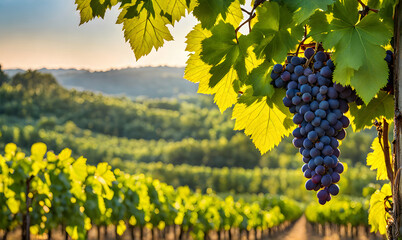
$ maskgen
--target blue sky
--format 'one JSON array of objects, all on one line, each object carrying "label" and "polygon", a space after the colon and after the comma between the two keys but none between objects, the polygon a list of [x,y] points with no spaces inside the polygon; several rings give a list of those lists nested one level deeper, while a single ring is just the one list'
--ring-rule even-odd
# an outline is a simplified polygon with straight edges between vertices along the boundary
[{"label": "blue sky", "polygon": [[79,27],[79,15],[73,0],[0,0],[0,64],[6,69],[14,68],[35,69],[44,67],[51,68],[74,68],[96,70],[106,70],[112,68],[167,65],[172,66],[184,66],[188,54],[185,50],[185,36],[197,22],[191,15],[175,25],[172,34],[175,40],[167,43],[159,52],[154,52],[136,62],[133,54],[128,43],[124,41],[123,33],[120,25],[115,24],[119,9],[115,8],[106,13],[105,19],[96,19]]}]

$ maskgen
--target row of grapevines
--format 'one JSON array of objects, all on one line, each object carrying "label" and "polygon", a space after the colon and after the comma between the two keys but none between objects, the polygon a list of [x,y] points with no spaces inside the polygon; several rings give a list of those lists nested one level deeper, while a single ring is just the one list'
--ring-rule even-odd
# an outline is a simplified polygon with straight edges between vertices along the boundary
[{"label": "row of grapevines", "polygon": [[359,228],[364,227],[366,234],[369,234],[369,225],[368,218],[369,200],[362,198],[358,199],[338,199],[329,203],[324,207],[315,202],[310,204],[306,207],[305,214],[307,220],[317,233],[321,230],[324,235],[326,230],[340,234],[342,233],[352,237],[357,236]]},{"label": "row of grapevines", "polygon": [[175,189],[171,186],[143,175],[134,175],[126,174],[117,169],[112,171],[111,166],[106,163],[101,163],[96,166],[87,165],[86,159],[82,157],[75,159],[71,157],[71,150],[65,149],[58,155],[48,150],[44,143],[35,143],[31,149],[31,156],[27,156],[23,153],[18,151],[16,144],[8,144],[5,149],[5,154],[0,157],[0,229],[7,233],[20,226],[22,227],[22,234],[47,234],[62,225],[68,234],[74,239],[86,239],[88,231],[94,226],[107,226],[114,225],[117,234],[121,235],[125,232],[127,227],[154,228],[162,229],[168,226],[180,225],[182,230],[191,233],[195,239],[201,238],[210,231],[228,230],[232,228],[243,230],[259,229],[264,230],[278,226],[286,221],[293,221],[303,213],[298,204],[289,200],[275,199],[256,201],[252,203],[241,201],[235,201],[231,196],[223,199],[211,193],[207,195],[192,192],[188,187],[180,187]]}]

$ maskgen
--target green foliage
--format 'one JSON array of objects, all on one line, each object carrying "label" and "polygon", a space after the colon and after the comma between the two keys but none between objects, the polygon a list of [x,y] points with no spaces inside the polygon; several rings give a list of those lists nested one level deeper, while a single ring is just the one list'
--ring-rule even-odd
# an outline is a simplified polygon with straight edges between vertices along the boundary
[{"label": "green foliage", "polygon": [[320,205],[315,202],[308,205],[305,211],[305,215],[308,221],[312,223],[324,225],[327,223],[335,224],[339,226],[348,226],[350,225],[354,227],[359,226],[368,226],[368,209],[369,207],[368,200],[364,199],[349,199],[345,198],[343,199],[334,199],[329,202],[324,206]]},{"label": "green foliage", "polygon": [[[143,175],[132,175],[126,174],[117,169],[111,173],[109,164],[103,163],[93,166],[86,165],[84,158],[73,159],[70,155],[72,150],[64,149],[58,156],[51,152],[46,152],[47,148],[43,143],[37,143],[32,146],[32,155],[28,157],[18,151],[15,144],[7,144],[4,156],[0,156],[0,204],[0,217],[0,230],[12,230],[22,224],[21,218],[28,210],[25,196],[26,185],[30,184],[28,195],[31,200],[28,204],[31,220],[30,229],[33,234],[43,234],[57,228],[62,224],[72,239],[86,239],[88,230],[94,225],[101,226],[115,225],[118,234],[122,235],[126,229],[126,224],[142,228],[146,226],[152,228],[170,226],[176,224],[192,234],[193,239],[204,239],[205,234],[212,230],[216,231],[233,228],[246,229],[270,229],[280,225],[286,221],[291,221],[300,217],[303,211],[298,203],[283,197],[261,196],[251,203],[243,200],[236,201],[231,197],[221,198],[210,191],[205,195],[193,192],[187,187],[180,187],[176,190],[171,186]],[[35,170],[34,164],[40,164],[42,168]]]},{"label": "green foliage", "polygon": [[370,13],[360,21],[357,10],[358,6],[358,2],[353,0],[347,0],[335,3],[333,9],[333,20],[329,22],[322,18],[311,22],[312,30],[323,34],[313,36],[316,41],[322,41],[326,49],[335,49],[332,56],[336,66],[334,73],[334,81],[346,85],[350,85],[355,88],[360,97],[367,103],[375,96],[382,87],[386,85],[388,74],[388,68],[384,60],[385,52],[382,46],[389,43],[392,34],[377,14]]}]

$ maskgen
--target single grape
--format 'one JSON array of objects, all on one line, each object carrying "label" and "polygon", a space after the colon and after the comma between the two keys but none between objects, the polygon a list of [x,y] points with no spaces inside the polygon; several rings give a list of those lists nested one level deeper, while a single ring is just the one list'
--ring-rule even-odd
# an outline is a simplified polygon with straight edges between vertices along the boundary
[{"label": "single grape", "polygon": [[324,66],[326,67],[321,68],[320,73],[321,75],[327,78],[331,77],[332,73],[332,71],[328,66]]},{"label": "single grape", "polygon": [[319,61],[316,61],[313,65],[314,69],[317,70],[321,69],[323,65],[323,62]]},{"label": "single grape", "polygon": [[343,128],[347,128],[349,126],[350,122],[350,121],[346,116],[342,116],[340,120],[341,124],[342,122]]},{"label": "single grape", "polygon": [[315,86],[313,87],[312,88],[311,93],[313,97],[317,96],[317,95],[319,92],[319,87]]},{"label": "single grape", "polygon": [[310,179],[306,181],[305,188],[308,190],[313,190],[316,186],[316,184]]},{"label": "single grape", "polygon": [[317,101],[313,101],[310,103],[310,107],[311,111],[316,111],[319,107],[319,103]]},{"label": "single grape", "polygon": [[337,184],[333,184],[329,186],[328,189],[329,193],[334,196],[336,196],[339,192],[339,186]]},{"label": "single grape", "polygon": [[312,176],[311,181],[312,179],[312,182],[316,184],[320,183],[321,179],[322,178],[320,174],[314,174],[316,175]]},{"label": "single grape", "polygon": [[283,100],[283,104],[287,107],[291,107],[293,105],[291,99],[287,98],[289,97],[284,97]]},{"label": "single grape", "polygon": [[308,59],[309,59],[313,56],[315,52],[313,48],[307,48],[304,53],[305,57]]},{"label": "single grape", "polygon": [[314,59],[317,61],[324,62],[328,59],[327,58],[326,54],[322,51],[318,51],[314,57]]},{"label": "single grape", "polygon": [[320,190],[317,194],[317,198],[321,200],[326,200],[328,196],[329,192],[328,194],[328,191],[323,189],[324,190]]},{"label": "single grape", "polygon": [[314,158],[314,162],[316,166],[317,165],[318,167],[318,165],[322,165],[324,161],[322,157],[320,156],[318,156]]},{"label": "single grape", "polygon": [[308,103],[311,101],[312,97],[310,93],[304,93],[302,96],[302,98],[303,102]]},{"label": "single grape", "polygon": [[295,105],[297,105],[303,100],[298,96],[297,95],[292,98],[292,103]]},{"label": "single grape", "polygon": [[322,152],[324,156],[329,156],[333,154],[333,148],[331,146],[327,145],[323,148]]},{"label": "single grape", "polygon": [[341,129],[335,137],[339,140],[343,140],[346,136],[346,131],[343,129]]},{"label": "single grape", "polygon": [[274,72],[270,72],[272,73],[270,75],[271,79],[275,80],[275,79],[279,78],[280,75]]},{"label": "single grape", "polygon": [[322,110],[323,109],[319,109],[315,111],[315,115],[318,117],[319,117],[323,119],[327,118],[325,117],[327,116],[326,111]]},{"label": "single grape", "polygon": [[301,63],[301,61],[299,57],[295,56],[293,57],[292,57],[290,62],[291,64],[297,66],[295,65],[300,65]]},{"label": "single grape", "polygon": [[281,75],[281,79],[285,82],[287,82],[291,80],[291,74],[287,71],[283,72]]},{"label": "single grape", "polygon": [[300,65],[296,66],[294,69],[294,73],[298,76],[300,76],[304,74],[304,68]]},{"label": "single grape", "polygon": [[322,119],[320,126],[324,131],[329,130],[331,126],[330,127],[330,123],[328,121],[324,119],[323,121]]},{"label": "single grape", "polygon": [[320,126],[321,120],[321,118],[319,117],[315,117],[311,123],[314,127],[316,127]]},{"label": "single grape", "polygon": [[321,151],[314,147],[310,150],[310,154],[311,158],[316,158],[314,157],[320,156],[321,152]]},{"label": "single grape", "polygon": [[310,68],[306,68],[305,67],[304,72],[303,74],[307,77],[313,73],[311,69]]},{"label": "single grape", "polygon": [[323,149],[324,145],[322,142],[316,142],[315,144],[315,148],[316,148],[321,151]]},{"label": "single grape", "polygon": [[344,167],[342,163],[340,161],[336,167],[335,167],[334,171],[338,173],[342,173],[344,171]]},{"label": "single grape", "polygon": [[332,183],[332,179],[330,175],[328,174],[324,175],[321,179],[321,182],[323,186],[327,187],[328,186]]},{"label": "single grape", "polygon": [[285,86],[285,82],[280,78],[277,78],[274,83],[275,87],[279,88],[283,88]]},{"label": "single grape", "polygon": [[317,133],[319,137],[321,137],[325,135],[325,131],[320,127],[315,127],[314,129]]},{"label": "single grape", "polygon": [[296,113],[293,118],[293,122],[296,124],[301,124],[303,121],[303,115],[302,115],[298,113]]},{"label": "single grape", "polygon": [[304,116],[304,120],[307,122],[311,122],[315,117],[314,113],[311,111],[307,111],[309,112],[306,112]]},{"label": "single grape", "polygon": [[332,183],[336,183],[340,181],[340,174],[336,172],[334,172],[331,174],[332,182]]},{"label": "single grape", "polygon": [[283,66],[280,64],[276,64],[275,66],[274,64],[273,71],[276,73],[281,73],[283,69]]},{"label": "single grape", "polygon": [[303,93],[311,93],[312,89],[311,86],[310,86],[306,84],[305,84],[301,86],[300,91]]},{"label": "single grape", "polygon": [[336,99],[338,96],[338,92],[334,89],[336,88],[330,87],[328,89],[327,96],[332,99]]},{"label": "single grape", "polygon": [[335,66],[332,60],[330,59],[326,62],[327,66],[331,69],[334,69]]},{"label": "single grape", "polygon": [[308,139],[313,142],[315,142],[318,138],[318,134],[314,131],[310,131],[307,136],[308,136]]},{"label": "single grape", "polygon": [[294,138],[292,142],[295,147],[298,148],[302,147],[303,145],[303,139],[299,138]]},{"label": "single grape", "polygon": [[307,138],[305,139],[304,139],[303,143],[303,147],[307,149],[311,149],[313,146],[313,142],[312,142]]},{"label": "single grape", "polygon": [[289,84],[287,86],[288,89],[297,89],[298,85],[296,82],[292,81],[293,82],[289,82]]},{"label": "single grape", "polygon": [[317,78],[315,74],[312,74],[308,76],[308,82],[311,84],[315,84],[317,82]]},{"label": "single grape", "polygon": [[285,70],[291,73],[295,72],[294,71],[294,66],[292,64],[288,64],[287,66],[286,64]]},{"label": "single grape", "polygon": [[336,99],[330,99],[328,100],[329,106],[331,109],[338,109],[339,107],[339,101]]},{"label": "single grape", "polygon": [[312,171],[309,169],[308,169],[304,171],[304,177],[307,178],[311,178],[312,176]]}]

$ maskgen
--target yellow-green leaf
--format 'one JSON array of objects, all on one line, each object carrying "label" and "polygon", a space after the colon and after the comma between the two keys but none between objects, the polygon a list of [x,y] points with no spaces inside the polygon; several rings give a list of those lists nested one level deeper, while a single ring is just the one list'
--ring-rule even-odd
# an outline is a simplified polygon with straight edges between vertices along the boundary
[{"label": "yellow-green leaf", "polygon": [[371,196],[370,202],[369,217],[368,221],[371,227],[371,232],[375,232],[379,231],[382,235],[386,235],[386,228],[387,224],[386,220],[389,216],[389,214],[385,211],[385,207],[384,202],[385,197],[392,195],[390,184],[384,184],[381,189],[381,190],[382,191],[378,190]]},{"label": "yellow-green leaf", "polygon": [[236,104],[233,110],[232,119],[236,119],[235,130],[240,130],[244,129],[245,134],[251,136],[253,142],[260,151],[262,155],[279,144],[283,137],[287,136],[291,133],[293,124],[289,122],[287,115],[283,112],[275,99],[270,99],[266,97],[250,97],[246,100],[251,102],[242,102]]},{"label": "yellow-green leaf", "polygon": [[[371,166],[370,170],[377,170],[377,175],[376,179],[379,180],[386,180],[388,179],[387,175],[387,171],[386,167],[384,154],[380,144],[379,139],[380,138],[376,137],[373,142],[371,146],[372,151],[374,152],[370,152],[367,156],[367,166]],[[389,151],[388,154],[391,160],[391,155]]]},{"label": "yellow-green leaf", "polygon": [[165,24],[165,19],[160,15],[161,9],[150,3],[144,7],[145,3],[129,7],[128,5],[119,15],[118,23],[123,23],[123,27],[125,39],[129,42],[137,60],[142,57],[150,53],[153,48],[156,50],[163,46],[165,40],[169,41],[173,40],[173,38]]},{"label": "yellow-green leaf", "polygon": [[5,147],[5,153],[14,155],[17,149],[17,148],[16,144],[12,143],[8,143]]},{"label": "yellow-green leaf", "polygon": [[31,150],[31,155],[37,156],[39,159],[39,157],[44,158],[42,157],[46,154],[47,148],[46,144],[42,143],[36,143],[32,145]]}]

